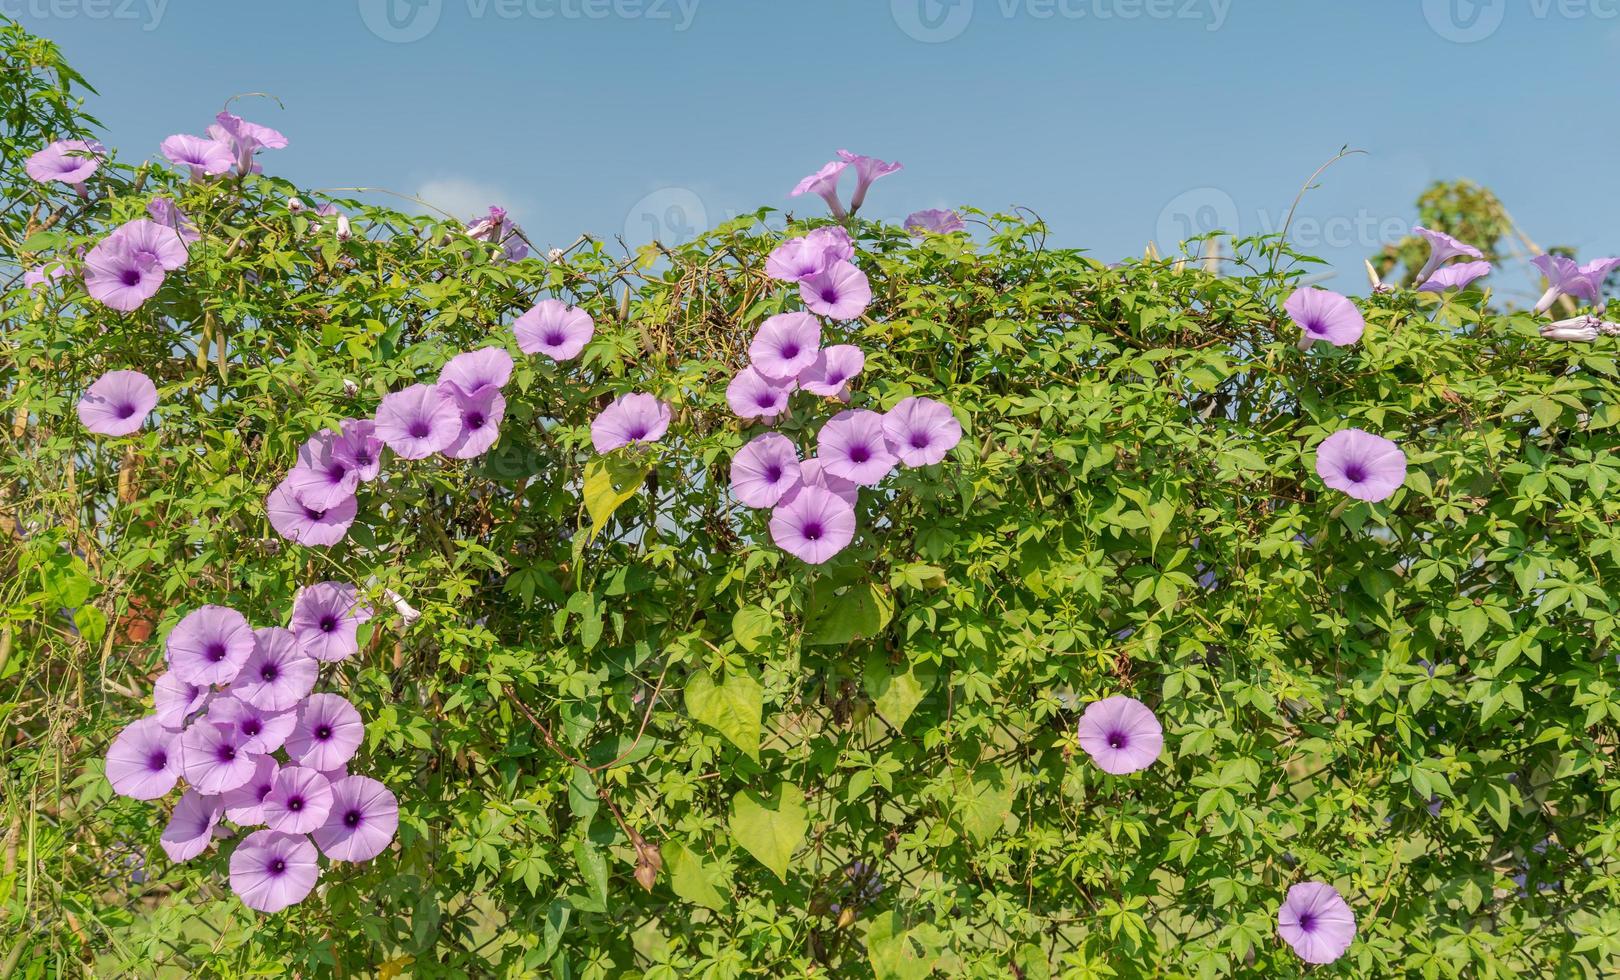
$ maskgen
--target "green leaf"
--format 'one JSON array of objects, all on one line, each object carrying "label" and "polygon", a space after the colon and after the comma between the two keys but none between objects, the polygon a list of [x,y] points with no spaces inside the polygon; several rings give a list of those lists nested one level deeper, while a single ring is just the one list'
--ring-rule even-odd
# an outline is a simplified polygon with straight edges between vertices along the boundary
[{"label": "green leaf", "polygon": [[583,486],[583,500],[592,523],[586,539],[588,543],[594,540],[617,509],[637,492],[651,470],[650,464],[616,454],[596,455],[585,466]]},{"label": "green leaf", "polygon": [[809,825],[802,792],[793,784],[781,783],[767,797],[749,789],[733,798],[728,826],[735,841],[784,882],[792,854],[805,839]]},{"label": "green leaf", "polygon": [[868,927],[866,941],[869,962],[878,980],[923,980],[933,972],[943,945],[938,929],[927,923],[908,929],[899,912],[891,911],[874,919]]},{"label": "green leaf", "polygon": [[774,631],[776,620],[770,611],[760,606],[751,605],[740,608],[733,616],[732,625],[733,635],[740,647],[749,652],[756,652],[765,639]]},{"label": "green leaf", "polygon": [[892,672],[882,655],[874,654],[868,659],[864,676],[865,691],[874,700],[877,712],[897,730],[901,730],[935,679],[932,665],[922,667],[912,663],[903,672]]},{"label": "green leaf", "polygon": [[727,903],[713,882],[714,874],[711,868],[696,854],[678,841],[666,839],[661,848],[664,866],[669,875],[670,885],[676,895],[692,903],[718,911],[723,910]]},{"label": "green leaf", "polygon": [[993,765],[982,765],[970,774],[959,769],[955,776],[955,795],[953,806],[964,830],[979,843],[984,843],[1002,829],[1012,812],[1014,788],[1009,774]]},{"label": "green leaf", "polygon": [[586,890],[583,902],[579,896],[573,896],[572,902],[574,906],[588,911],[603,912],[607,911],[608,877],[606,860],[601,850],[589,842],[583,840],[575,843],[573,850]]},{"label": "green leaf", "polygon": [[717,685],[707,672],[698,671],[689,678],[685,691],[685,701],[688,712],[693,719],[718,731],[751,758],[758,761],[762,724],[762,687],[753,677],[742,673],[732,673]]},{"label": "green leaf", "polygon": [[893,601],[887,592],[875,585],[864,583],[851,586],[828,602],[806,627],[806,643],[812,645],[843,645],[858,639],[868,639],[880,634],[890,621],[894,612]]}]

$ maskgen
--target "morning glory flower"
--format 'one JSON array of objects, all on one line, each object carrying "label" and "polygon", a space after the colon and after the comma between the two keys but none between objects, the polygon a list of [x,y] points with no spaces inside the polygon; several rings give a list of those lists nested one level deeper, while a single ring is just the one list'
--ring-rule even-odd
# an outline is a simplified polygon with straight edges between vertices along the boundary
[{"label": "morning glory flower", "polygon": [[210,686],[195,684],[182,680],[170,669],[160,676],[154,685],[154,714],[166,728],[178,731],[184,727],[191,715],[201,709],[207,704],[212,692]]},{"label": "morning glory flower", "polygon": [[741,448],[733,458],[731,470],[731,491],[738,501],[751,508],[766,508],[775,506],[791,491],[799,487],[800,467],[796,449],[791,440],[777,433],[767,433],[756,437]]},{"label": "morning glory flower", "polygon": [[91,298],[114,310],[129,312],[138,308],[157,293],[165,278],[164,268],[148,255],[138,253],[124,242],[109,236],[90,250],[85,257],[84,280],[87,292]]},{"label": "morning glory flower", "polygon": [[1143,770],[1154,764],[1163,748],[1162,727],[1152,711],[1140,701],[1123,695],[1115,695],[1089,704],[1078,723],[1078,741],[1098,767],[1111,774],[1123,775]]},{"label": "morning glory flower", "polygon": [[799,462],[799,485],[792,488],[785,493],[780,503],[788,505],[803,487],[813,487],[833,494],[846,502],[853,508],[858,500],[859,484],[827,472],[822,460],[817,457],[812,457]]},{"label": "morning glory flower", "polygon": [[924,237],[930,234],[948,234],[965,230],[965,225],[959,214],[953,210],[937,209],[928,209],[911,213],[904,221],[904,227],[913,237]]},{"label": "morning glory flower", "polygon": [[513,359],[505,349],[500,347],[487,347],[455,355],[443,366],[438,379],[439,383],[453,385],[462,393],[468,395],[477,394],[483,387],[503,388],[509,381],[513,368]]},{"label": "morning glory flower", "polygon": [[555,299],[547,299],[539,302],[514,322],[513,329],[520,350],[528,354],[542,353],[557,361],[566,361],[578,356],[594,335],[594,321],[585,311]]},{"label": "morning glory flower", "polygon": [[27,288],[36,289],[44,286],[52,281],[69,275],[69,270],[59,262],[53,261],[45,265],[26,269],[23,274],[22,281]]},{"label": "morning glory flower", "polygon": [[949,407],[935,400],[921,397],[908,397],[895,405],[883,417],[883,428],[891,449],[906,466],[915,467],[938,463],[961,439],[961,426]]},{"label": "morning glory flower", "polygon": [[821,271],[837,260],[853,260],[854,248],[848,233],[841,227],[834,225],[815,229],[803,236],[790,239],[773,249],[766,261],[766,274],[779,281],[796,282]]},{"label": "morning glory flower", "polygon": [[1334,292],[1314,287],[1307,287],[1295,290],[1284,303],[1285,310],[1293,322],[1301,329],[1300,349],[1308,350],[1315,341],[1322,340],[1336,346],[1349,346],[1360,340],[1366,324],[1361,313],[1349,299]]},{"label": "morning glory flower", "polygon": [[182,863],[204,853],[212,843],[214,830],[221,816],[222,808],[218,797],[204,795],[189,788],[182,796],[172,812],[170,820],[160,837],[160,844],[171,861]]},{"label": "morning glory flower", "polygon": [[849,400],[849,382],[864,369],[864,354],[858,346],[844,344],[830,346],[819,351],[815,361],[801,371],[797,378],[799,386],[812,394]]},{"label": "morning glory flower", "polygon": [[822,488],[806,486],[800,489],[789,502],[779,504],[773,511],[769,526],[773,541],[784,550],[810,564],[822,564],[845,548],[853,538],[856,522],[853,509],[848,502]]},{"label": "morning glory flower", "polygon": [[274,529],[284,538],[305,546],[330,546],[342,540],[357,514],[357,498],[350,496],[342,499],[330,508],[322,509],[312,508],[298,501],[291,488],[283,480],[266,498],[266,514]]},{"label": "morning glory flower", "polygon": [[1316,472],[1327,485],[1360,500],[1374,502],[1385,500],[1394,494],[1404,482],[1407,465],[1405,453],[1393,441],[1356,428],[1350,428],[1330,434],[1317,448]]},{"label": "morning glory flower", "polygon": [[829,162],[816,172],[802,179],[790,193],[789,197],[797,197],[811,192],[823,198],[834,216],[841,220],[848,215],[838,197],[837,184],[839,176],[849,164],[844,160]]},{"label": "morning glory flower", "polygon": [[157,716],[147,716],[126,726],[112,742],[107,753],[105,770],[107,778],[116,792],[125,797],[144,800],[161,798],[173,789],[180,776],[180,751],[177,733],[166,727]]},{"label": "morning glory flower", "polygon": [[257,831],[245,838],[233,852],[229,861],[231,887],[245,905],[260,912],[274,913],[303,900],[313,889],[319,877],[316,849],[307,837],[265,829]]},{"label": "morning glory flower", "polygon": [[300,589],[295,599],[290,626],[299,650],[318,661],[333,662],[344,660],[358,652],[358,627],[373,617],[372,608],[359,598],[356,586],[327,581]]},{"label": "morning glory flower", "polygon": [[500,435],[499,425],[504,416],[505,400],[498,387],[487,385],[472,394],[465,393],[453,383],[444,386],[457,413],[460,429],[454,440],[442,451],[446,457],[458,459],[471,459],[488,452]]},{"label": "morning glory flower", "polygon": [[323,826],[314,830],[311,835],[324,854],[333,861],[356,862],[370,860],[382,852],[392,840],[398,826],[398,805],[394,794],[378,781],[364,776],[352,775],[332,781],[332,801],[328,818]]},{"label": "morning glory flower", "polygon": [[228,607],[210,604],[201,606],[181,619],[170,632],[165,642],[167,660],[178,679],[197,685],[229,684],[254,651],[256,643],[253,631],[243,614]]},{"label": "morning glory flower", "polygon": [[[318,662],[300,647],[297,636],[291,630],[278,627],[268,627],[254,631],[255,647],[230,686],[230,695],[263,710],[280,712],[295,709],[312,689],[318,677]],[[298,617],[298,607],[295,599],[294,618]]]},{"label": "morning glory flower", "polygon": [[301,834],[310,832],[325,823],[330,811],[333,796],[328,779],[315,770],[298,766],[281,767],[261,805],[264,822],[271,830]]},{"label": "morning glory flower", "polygon": [[591,423],[591,440],[596,453],[606,453],[631,443],[656,443],[666,433],[672,417],[671,408],[650,394],[633,393],[618,396]]},{"label": "morning glory flower", "polygon": [[855,167],[857,176],[857,187],[851,200],[849,209],[850,213],[858,212],[872,183],[878,179],[904,169],[899,162],[890,163],[868,156],[851,153],[847,150],[839,149],[837,154],[841,161]]},{"label": "morning glory flower", "polygon": [[260,149],[281,149],[288,145],[287,137],[275,129],[245,120],[231,113],[222,111],[216,115],[216,125],[209,127],[210,135],[217,139],[225,138],[235,150],[237,173],[244,174],[261,170],[253,159]]},{"label": "morning glory flower", "polygon": [[792,381],[780,381],[767,377],[754,367],[748,367],[736,373],[727,385],[726,396],[728,405],[734,414],[742,418],[761,418],[769,424],[787,409],[790,395],[797,385]]},{"label": "morning glory flower", "polygon": [[128,435],[138,431],[158,401],[158,393],[151,379],[139,371],[119,370],[105,373],[91,385],[76,406],[78,417],[87,430],[95,434],[116,437]]},{"label": "morning glory flower", "polygon": [[499,244],[501,250],[494,258],[517,261],[528,255],[529,247],[524,238],[521,228],[509,219],[505,209],[492,205],[485,216],[474,220],[463,230],[467,236],[477,241]]},{"label": "morning glory flower", "polygon": [[384,397],[375,415],[376,435],[402,459],[424,459],[448,448],[462,432],[461,415],[455,403],[437,385],[417,384]]},{"label": "morning glory flower", "polygon": [[248,750],[244,745],[249,739],[233,726],[219,725],[206,720],[199,720],[188,727],[179,739],[181,769],[188,782],[200,792],[212,796],[240,787],[251,779],[256,768],[256,758],[261,754]]},{"label": "morning glory flower", "polygon": [[1476,280],[1490,273],[1493,267],[1483,260],[1463,263],[1457,263],[1438,269],[1417,287],[1419,291],[1426,292],[1442,293],[1448,290],[1463,290]]},{"label": "morning glory flower", "polygon": [[226,792],[219,797],[225,811],[225,817],[237,825],[242,827],[259,825],[264,823],[263,802],[271,791],[280,768],[274,758],[268,755],[261,755],[255,761],[254,775],[240,787]]},{"label": "morning glory flower", "polygon": [[347,700],[338,695],[321,693],[308,696],[298,711],[296,724],[285,745],[288,756],[301,765],[321,771],[335,770],[345,765],[359,748],[364,736],[364,727],[360,715]]},{"label": "morning glory flower", "polygon": [[369,419],[345,419],[341,424],[341,433],[332,450],[335,459],[357,474],[361,482],[368,482],[376,478],[380,471],[380,459],[383,443],[375,434],[375,423]]},{"label": "morning glory flower", "polygon": [[146,210],[150,219],[160,225],[174,231],[183,243],[197,242],[201,237],[195,225],[171,199],[159,196],[149,201]]},{"label": "morning glory flower", "polygon": [[885,431],[883,415],[866,409],[840,412],[823,425],[818,436],[818,456],[828,473],[864,486],[875,486],[892,470],[898,460],[889,445]]},{"label": "morning glory flower", "polygon": [[800,296],[811,312],[837,320],[847,320],[859,317],[870,303],[872,294],[867,275],[851,262],[839,260],[823,270],[800,281]]},{"label": "morning glory flower", "polygon": [[1342,956],[1353,942],[1356,930],[1355,916],[1350,907],[1332,886],[1321,882],[1303,882],[1291,886],[1279,910],[1279,934],[1304,961],[1316,964],[1330,963]]},{"label": "morning glory flower", "polygon": [[206,717],[208,722],[235,730],[240,737],[243,750],[255,753],[271,753],[280,748],[292,730],[296,717],[292,711],[275,712],[264,710],[232,696],[224,696],[212,700]]},{"label": "morning glory flower", "polygon": [[1549,281],[1549,286],[1534,308],[1535,313],[1540,314],[1550,309],[1560,296],[1567,295],[1593,303],[1597,313],[1601,314],[1607,305],[1601,294],[1603,282],[1612,270],[1620,265],[1620,257],[1599,258],[1580,266],[1566,256],[1544,254],[1534,257],[1531,261]]},{"label": "morning glory flower", "polygon": [[815,317],[803,312],[778,313],[766,319],[754,336],[749,349],[751,365],[762,375],[778,382],[790,381],[815,362],[820,346],[820,323]]},{"label": "morning glory flower", "polygon": [[1444,263],[1457,256],[1466,256],[1476,259],[1483,258],[1483,253],[1477,248],[1462,242],[1448,234],[1418,226],[1414,226],[1412,233],[1422,237],[1428,242],[1430,249],[1429,257],[1414,279],[1420,283],[1426,282]]},{"label": "morning glory flower", "polygon": [[347,458],[336,451],[341,439],[339,433],[324,429],[304,442],[298,451],[296,464],[287,474],[283,482],[298,502],[315,509],[323,511],[334,507],[355,493],[360,480],[360,473]]},{"label": "morning glory flower", "polygon": [[76,186],[82,184],[98,169],[101,157],[107,153],[105,148],[100,142],[80,140],[63,140],[54,142],[30,156],[25,163],[25,170],[31,178],[40,183],[59,182]]},{"label": "morning glory flower", "polygon": [[227,172],[234,163],[235,157],[231,143],[187,134],[176,134],[168,137],[161,144],[161,152],[171,163],[188,168],[194,181],[198,181]]},{"label": "morning glory flower", "polygon": [[1608,322],[1594,315],[1588,314],[1546,324],[1540,328],[1540,335],[1546,339],[1565,341],[1590,342],[1600,335],[1609,336],[1620,336],[1620,323]]}]

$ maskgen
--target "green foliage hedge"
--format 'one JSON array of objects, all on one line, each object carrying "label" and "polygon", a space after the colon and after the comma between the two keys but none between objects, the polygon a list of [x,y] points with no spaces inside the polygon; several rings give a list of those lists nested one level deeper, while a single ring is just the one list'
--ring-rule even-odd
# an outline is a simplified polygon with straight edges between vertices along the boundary
[{"label": "green foliage hedge", "polygon": [[[1442,302],[1402,291],[1369,299],[1362,344],[1302,353],[1280,306],[1305,264],[1274,240],[1245,241],[1226,275],[1168,259],[1104,266],[1022,214],[980,214],[975,234],[914,239],[881,222],[853,227],[875,299],[854,340],[869,353],[855,403],[882,409],[914,393],[947,401],[969,425],[961,445],[933,471],[902,471],[862,501],[855,545],[820,569],[785,556],[725,490],[730,456],[753,431],[726,411],[723,390],[759,320],[798,301],[761,271],[784,220],[769,209],[634,257],[587,238],[559,261],[498,262],[448,224],[339,199],[357,234],[343,242],[286,203],[325,201],[272,175],[195,184],[137,152],[102,167],[88,201],[31,183],[20,161],[44,142],[89,130],[52,49],[12,28],[5,35],[5,247],[18,269],[89,245],[160,193],[175,197],[204,235],[155,300],[128,316],[88,303],[71,279],[39,293],[3,276],[0,704],[5,845],[0,967],[29,976],[788,976],[1297,976],[1304,966],[1275,935],[1280,896],[1300,879],[1334,882],[1357,912],[1357,943],[1321,976],[1612,976],[1620,964],[1617,610],[1620,371],[1609,345],[1554,345],[1474,291]],[[221,851],[177,867],[156,846],[162,809],[113,796],[100,771],[109,738],[141,713],[167,629],[200,603],[229,603],[261,626],[280,622],[298,586],[329,579],[360,583],[382,611],[337,682],[368,722],[363,769],[394,789],[403,810],[397,850],[365,866],[336,865],[303,905],[262,917],[229,897]],[[492,338],[544,295],[582,305],[598,320],[598,337],[572,366],[520,356],[499,446],[484,460],[399,462],[365,491],[349,540],[328,550],[287,545],[266,524],[263,501],[305,439]],[[677,417],[646,480],[598,527],[583,506],[589,421],[610,394],[648,390],[675,404]],[[1166,754],[1146,773],[1111,778],[1087,762],[1074,733],[1083,704],[1119,692],[1147,701],[1166,726]],[[1380,505],[1352,502],[1313,475],[1313,445],[1351,424],[1396,439],[1413,464],[1404,489]],[[123,441],[89,437],[73,413],[84,386],[112,368],[140,368],[159,382],[161,423]],[[831,408],[807,407],[783,425],[803,445]],[[395,590],[423,615],[404,626],[383,593]]]}]

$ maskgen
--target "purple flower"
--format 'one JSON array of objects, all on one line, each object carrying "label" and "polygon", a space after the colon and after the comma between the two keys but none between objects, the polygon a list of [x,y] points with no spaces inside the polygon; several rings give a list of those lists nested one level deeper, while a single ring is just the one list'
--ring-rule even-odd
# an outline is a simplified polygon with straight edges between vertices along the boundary
[{"label": "purple flower", "polygon": [[1601,291],[1603,283],[1611,271],[1620,265],[1620,257],[1610,257],[1597,259],[1583,265],[1577,265],[1572,259],[1558,255],[1538,255],[1531,262],[1542,272],[1549,282],[1549,286],[1533,310],[1538,314],[1545,312],[1564,294],[1592,302],[1600,315],[1606,307]]},{"label": "purple flower", "polygon": [[160,798],[173,789],[180,775],[181,753],[177,733],[168,729],[157,716],[146,716],[125,727],[109,746],[106,761],[106,775],[114,790],[120,795],[136,799],[147,800]]},{"label": "purple flower", "polygon": [[222,794],[220,800],[225,809],[225,816],[239,826],[254,826],[264,823],[263,802],[271,791],[280,768],[274,758],[268,755],[261,755],[255,761],[255,769],[251,778],[241,786]]},{"label": "purple flower", "polygon": [[229,143],[187,134],[175,134],[164,139],[160,148],[163,155],[173,164],[189,168],[192,179],[200,181],[205,177],[222,174],[230,169],[234,161],[234,153]]},{"label": "purple flower", "polygon": [[193,684],[179,678],[172,669],[160,676],[154,685],[154,714],[166,728],[177,731],[183,728],[191,715],[205,706],[211,694],[209,686]]},{"label": "purple flower", "polygon": [[1493,269],[1487,261],[1474,261],[1455,264],[1438,269],[1417,287],[1419,291],[1427,292],[1442,293],[1450,289],[1464,290],[1474,281],[1490,273]]},{"label": "purple flower", "polygon": [[350,460],[336,452],[341,436],[329,429],[323,429],[304,443],[298,451],[296,464],[288,473],[283,482],[298,502],[313,509],[324,511],[335,507],[345,499],[353,496],[360,481],[360,472],[350,464]]},{"label": "purple flower", "polygon": [[820,323],[815,317],[803,312],[779,313],[767,318],[755,334],[749,349],[751,364],[765,377],[779,382],[790,381],[815,361],[820,345]]},{"label": "purple flower", "polygon": [[160,839],[161,846],[171,860],[178,863],[190,860],[206,851],[212,842],[214,829],[220,818],[222,809],[219,797],[204,795],[188,788],[176,805]]},{"label": "purple flower", "polygon": [[452,383],[446,387],[457,412],[460,428],[456,438],[443,452],[448,457],[458,459],[471,459],[486,453],[499,437],[499,425],[504,416],[505,400],[499,389],[493,386],[486,386],[473,394],[467,394]]},{"label": "purple flower", "polygon": [[451,445],[462,431],[461,418],[456,405],[437,385],[417,384],[384,397],[377,411],[375,419],[377,437],[403,459],[421,459],[443,451]]},{"label": "purple flower", "polygon": [[380,469],[380,459],[383,443],[375,434],[375,423],[368,419],[346,419],[341,424],[341,434],[333,449],[335,458],[358,475],[360,482],[369,482],[378,476]]},{"label": "purple flower", "polygon": [[597,416],[591,425],[591,440],[596,453],[605,453],[632,443],[655,443],[666,433],[672,417],[670,407],[649,394],[634,393],[619,396]]},{"label": "purple flower", "polygon": [[321,771],[329,771],[345,765],[354,754],[363,739],[364,727],[359,714],[347,700],[336,694],[312,694],[299,709],[297,723],[285,746],[288,755],[301,765]]},{"label": "purple flower", "polygon": [[295,598],[291,621],[291,630],[301,651],[317,661],[334,662],[344,660],[358,652],[357,632],[359,625],[371,619],[374,613],[370,606],[358,598],[358,590],[352,585],[330,581],[318,583],[300,590]]},{"label": "purple flower", "polygon": [[128,435],[139,430],[158,401],[157,389],[151,379],[141,372],[132,370],[118,370],[105,373],[92,384],[77,404],[77,414],[87,430],[96,434],[116,437]]},{"label": "purple flower", "polygon": [[905,219],[904,226],[908,233],[916,237],[924,237],[929,234],[948,234],[965,230],[965,225],[959,214],[953,210],[935,209],[916,211]]},{"label": "purple flower", "polygon": [[849,396],[848,382],[864,369],[864,354],[858,346],[844,344],[830,346],[819,351],[815,361],[799,373],[797,380],[799,385],[807,391],[817,395],[840,398],[847,401]]},{"label": "purple flower", "polygon": [[[230,686],[230,695],[265,711],[281,712],[293,710],[311,690],[318,677],[318,663],[300,647],[298,639],[292,631],[277,626],[254,630],[255,648]],[[296,599],[294,617],[298,616]]]},{"label": "purple flower", "polygon": [[182,618],[170,632],[166,640],[166,653],[171,669],[180,680],[199,685],[229,684],[255,649],[254,634],[245,617],[234,609],[217,605],[204,605]]},{"label": "purple flower", "polygon": [[135,260],[144,264],[154,264],[166,271],[173,271],[184,266],[189,258],[185,242],[178,231],[174,228],[150,219],[135,219],[125,223],[107,235],[101,244],[117,244],[129,252]]},{"label": "purple flower", "polygon": [[461,353],[450,359],[441,370],[438,381],[441,386],[452,385],[463,394],[471,395],[476,394],[484,387],[503,388],[509,381],[514,366],[512,356],[502,347],[487,347],[478,350]]},{"label": "purple flower", "polygon": [[594,335],[594,322],[587,312],[554,299],[547,299],[539,302],[515,321],[512,327],[520,350],[528,354],[543,353],[557,361],[566,361],[577,357]]},{"label": "purple flower", "polygon": [[112,309],[128,313],[138,308],[158,291],[166,277],[163,268],[148,256],[139,255],[125,243],[109,236],[90,250],[85,258],[84,281],[89,297]]},{"label": "purple flower", "polygon": [[938,463],[960,440],[962,433],[961,426],[949,407],[935,400],[922,397],[908,397],[895,405],[883,417],[884,432],[893,451],[905,465],[915,467]]},{"label": "purple flower", "polygon": [[1279,910],[1278,926],[1279,934],[1304,961],[1315,964],[1329,963],[1341,957],[1352,943],[1356,930],[1355,916],[1350,907],[1332,886],[1321,882],[1303,882],[1291,886]]},{"label": "purple flower", "polygon": [[464,233],[474,240],[498,244],[502,251],[495,257],[513,261],[520,260],[528,255],[529,247],[519,226],[509,220],[504,209],[491,205],[486,216],[476,219],[465,228]]},{"label": "purple flower", "polygon": [[261,829],[248,836],[237,846],[229,861],[231,887],[245,905],[260,912],[273,913],[301,901],[313,890],[318,878],[317,851],[307,837]]},{"label": "purple flower", "polygon": [[807,486],[800,489],[789,502],[780,504],[773,509],[769,526],[773,541],[784,550],[810,564],[821,564],[833,557],[851,542],[854,535],[856,520],[853,508],[848,502],[832,493],[817,487]]},{"label": "purple flower", "polygon": [[266,516],[279,535],[304,546],[330,546],[342,540],[357,514],[357,503],[353,496],[346,497],[328,509],[315,509],[299,502],[287,482],[283,480],[266,498]]},{"label": "purple flower", "polygon": [[154,197],[147,205],[147,214],[152,221],[175,232],[183,244],[199,241],[201,236],[195,225],[173,201],[166,197]]},{"label": "purple flower", "polygon": [[885,162],[872,157],[851,153],[840,148],[836,153],[842,161],[855,167],[857,176],[857,186],[848,209],[852,213],[858,212],[872,183],[878,179],[903,169],[902,164]]},{"label": "purple flower", "polygon": [[52,281],[69,275],[69,270],[57,260],[44,265],[26,269],[23,275],[23,284],[30,289],[37,289]]},{"label": "purple flower", "polygon": [[1078,739],[1081,746],[1099,767],[1110,774],[1123,775],[1146,769],[1155,762],[1163,747],[1163,731],[1153,712],[1138,700],[1122,695],[1115,695],[1089,704],[1078,723]]},{"label": "purple flower", "polygon": [[1395,442],[1356,428],[1350,428],[1336,432],[1324,439],[1317,448],[1316,472],[1327,485],[1360,500],[1374,502],[1386,500],[1403,484],[1406,473],[1406,456]]},{"label": "purple flower", "polygon": [[1337,293],[1314,287],[1296,289],[1285,302],[1285,310],[1302,333],[1299,345],[1302,350],[1308,350],[1315,341],[1324,340],[1335,346],[1348,346],[1359,340],[1365,328],[1365,322],[1361,313],[1349,299]]},{"label": "purple flower", "polygon": [[875,486],[895,467],[896,457],[889,447],[885,432],[884,415],[868,410],[854,410],[839,413],[825,423],[818,436],[818,456],[828,473],[860,485]]},{"label": "purple flower", "polygon": [[767,259],[766,272],[770,277],[781,281],[796,282],[821,271],[834,262],[841,260],[852,260],[854,253],[853,244],[845,230],[837,226],[828,226],[814,230],[803,236],[787,240],[771,252]]},{"label": "purple flower", "polygon": [[333,795],[328,780],[316,770],[293,766],[281,768],[274,779],[270,793],[263,800],[262,811],[265,824],[272,830],[301,834],[314,830],[325,823],[331,808]]},{"label": "purple flower", "polygon": [[59,182],[79,186],[99,168],[100,158],[106,154],[105,147],[100,142],[80,140],[55,141],[29,157],[25,163],[25,170],[31,178],[40,183]]},{"label": "purple flower", "polygon": [[179,738],[180,765],[184,776],[193,787],[207,795],[217,795],[238,788],[251,780],[256,767],[256,759],[260,754],[246,748],[247,737],[233,726],[215,724],[205,719],[192,723]]},{"label": "purple flower", "polygon": [[728,405],[735,414],[743,418],[761,417],[768,423],[787,409],[790,394],[797,387],[794,381],[777,381],[765,376],[754,367],[747,367],[738,372],[728,384],[726,394]]},{"label": "purple flower", "polygon": [[799,465],[799,485],[789,490],[782,498],[781,504],[790,504],[803,487],[813,487],[833,494],[854,507],[858,500],[859,485],[853,482],[826,472],[822,460],[816,456],[802,461]]},{"label": "purple flower", "polygon": [[210,704],[207,716],[207,722],[233,729],[240,737],[243,750],[254,753],[271,753],[280,748],[290,733],[296,720],[296,715],[291,711],[268,711],[231,696],[215,698]]},{"label": "purple flower", "polygon": [[1446,261],[1459,256],[1466,256],[1477,259],[1483,258],[1483,253],[1478,249],[1462,242],[1448,234],[1415,225],[1411,232],[1426,239],[1430,247],[1430,256],[1415,278],[1418,283],[1426,282]]},{"label": "purple flower", "polygon": [[873,298],[867,275],[851,262],[839,260],[820,272],[800,281],[800,296],[810,310],[816,314],[838,320],[854,319],[862,314]]},{"label": "purple flower", "polygon": [[746,506],[756,508],[774,507],[787,494],[799,486],[800,466],[795,445],[783,435],[767,433],[756,437],[740,449],[733,459],[731,470],[731,487],[733,495]]},{"label": "purple flower", "polygon": [[281,149],[288,145],[288,139],[278,131],[269,127],[247,121],[238,116],[222,111],[215,116],[217,125],[209,127],[210,135],[217,139],[228,140],[235,151],[237,172],[242,175],[260,170],[253,158],[260,149]]},{"label": "purple flower", "polygon": [[1605,321],[1598,317],[1590,314],[1584,314],[1579,316],[1545,324],[1539,330],[1540,336],[1546,339],[1576,342],[1589,342],[1594,340],[1600,335],[1613,336],[1620,335],[1620,324]]},{"label": "purple flower", "polygon": [[803,178],[790,193],[789,197],[796,197],[808,193],[813,193],[823,198],[834,216],[840,219],[846,218],[846,212],[837,195],[837,184],[839,176],[849,164],[841,159],[828,163],[816,172]]},{"label": "purple flower", "polygon": [[358,862],[372,859],[386,848],[395,834],[398,823],[398,807],[396,797],[381,782],[364,776],[347,776],[332,783],[333,800],[326,824],[312,832],[313,839],[328,858],[335,861]]}]

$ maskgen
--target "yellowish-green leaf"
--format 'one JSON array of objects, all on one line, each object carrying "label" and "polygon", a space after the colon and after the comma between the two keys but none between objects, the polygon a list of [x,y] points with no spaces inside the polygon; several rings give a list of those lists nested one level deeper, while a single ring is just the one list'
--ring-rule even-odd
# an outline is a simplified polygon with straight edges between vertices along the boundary
[{"label": "yellowish-green leaf", "polygon": [[728,825],[733,839],[757,860],[784,882],[792,853],[804,842],[809,825],[802,791],[792,784],[782,782],[767,796],[751,790],[734,796]]}]

